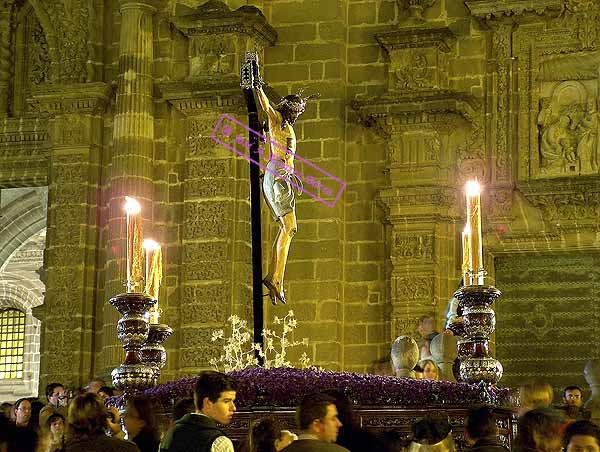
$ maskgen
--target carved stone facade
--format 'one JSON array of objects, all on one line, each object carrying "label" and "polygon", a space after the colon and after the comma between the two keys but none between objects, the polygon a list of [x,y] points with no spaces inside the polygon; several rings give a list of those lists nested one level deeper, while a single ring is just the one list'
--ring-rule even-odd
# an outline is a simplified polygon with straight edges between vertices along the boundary
[{"label": "carved stone facade", "polygon": [[[217,351],[209,340],[211,330],[222,327],[232,312],[251,320],[248,164],[209,137],[224,112],[245,123],[247,113],[237,74],[244,50],[257,50],[272,102],[303,87],[313,98],[296,126],[299,155],[348,184],[333,209],[302,195],[297,202],[298,231],[291,248],[285,281],[291,306],[300,322],[299,334],[310,338],[309,357],[330,369],[365,371],[373,360],[388,356],[390,342],[401,333],[415,334],[419,317],[433,315],[440,330],[448,300],[459,284],[461,257],[460,234],[465,221],[463,191],[465,181],[477,177],[483,184],[485,266],[491,282],[507,286],[507,310],[498,309],[497,349],[502,358],[517,352],[510,348],[519,335],[506,326],[517,303],[531,303],[530,317],[518,319],[537,341],[548,340],[564,318],[545,302],[534,302],[510,285],[529,255],[540,287],[552,287],[552,275],[534,261],[560,255],[583,257],[578,272],[597,263],[600,208],[600,34],[597,2],[590,0],[474,0],[445,2],[433,0],[304,0],[297,2],[238,1],[84,0],[0,1],[0,187],[49,187],[44,307],[41,311],[41,380],[58,379],[76,387],[95,374],[107,376],[123,356],[113,328],[118,316],[107,300],[121,290],[124,277],[124,218],[120,207],[124,194],[142,198],[145,232],[163,244],[166,268],[159,303],[163,320],[176,331],[166,344],[169,358],[162,375],[165,380],[198,372]],[[276,229],[264,207],[264,251],[271,247]],[[509,377],[531,372],[510,359],[504,364]],[[283,315],[287,307],[267,308],[266,320]]]}]

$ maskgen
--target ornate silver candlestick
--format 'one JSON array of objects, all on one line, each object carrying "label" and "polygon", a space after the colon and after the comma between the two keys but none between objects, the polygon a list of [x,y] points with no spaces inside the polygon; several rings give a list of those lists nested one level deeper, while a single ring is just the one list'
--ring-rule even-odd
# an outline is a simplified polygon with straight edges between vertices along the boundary
[{"label": "ornate silver candlestick", "polygon": [[466,339],[458,344],[458,354],[461,361],[459,373],[462,381],[470,383],[484,382],[495,384],[501,379],[503,371],[501,363],[489,355],[489,337],[495,330],[495,314],[491,306],[495,300],[501,296],[501,292],[493,286],[487,285],[469,285],[461,288],[455,292],[454,296],[459,302],[459,306],[462,310],[463,326]]},{"label": "ornate silver candlestick", "polygon": [[155,302],[152,298],[145,294],[139,293],[123,293],[112,298],[110,302],[123,316],[117,323],[117,336],[122,343],[126,353],[125,359],[121,365],[113,370],[111,374],[113,383],[116,388],[123,390],[125,401],[132,395],[140,392],[156,384],[156,373],[153,367],[143,362],[140,355],[140,351],[149,334],[149,325],[145,315]]},{"label": "ornate silver candlestick", "polygon": [[144,363],[154,368],[156,376],[156,380],[160,375],[160,370],[165,366],[167,355],[163,343],[173,332],[172,328],[165,324],[150,324],[148,336],[140,351],[141,359]]}]

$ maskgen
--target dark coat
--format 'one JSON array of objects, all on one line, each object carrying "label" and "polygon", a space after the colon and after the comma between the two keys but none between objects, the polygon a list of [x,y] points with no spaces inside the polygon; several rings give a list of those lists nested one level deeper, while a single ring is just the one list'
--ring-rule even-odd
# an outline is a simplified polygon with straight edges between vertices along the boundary
[{"label": "dark coat", "polygon": [[282,450],[282,452],[350,452],[345,448],[333,443],[329,443],[322,441],[310,439],[301,439],[293,442]]},{"label": "dark coat", "polygon": [[139,452],[139,448],[133,443],[101,434],[94,437],[83,439],[77,439],[68,441],[65,448],[66,452]]},{"label": "dark coat", "polygon": [[194,414],[187,414],[177,421],[174,427],[167,431],[160,445],[160,452],[210,452],[212,444],[219,436],[226,436],[224,432],[217,428],[216,422],[210,418],[206,416]]},{"label": "dark coat", "polygon": [[145,428],[140,431],[138,435],[131,439],[137,446],[140,452],[158,452],[159,448],[160,441],[154,435],[151,430]]},{"label": "dark coat", "polygon": [[496,436],[491,436],[482,438],[476,441],[472,448],[468,449],[467,452],[510,452],[510,449],[503,445],[500,441]]}]

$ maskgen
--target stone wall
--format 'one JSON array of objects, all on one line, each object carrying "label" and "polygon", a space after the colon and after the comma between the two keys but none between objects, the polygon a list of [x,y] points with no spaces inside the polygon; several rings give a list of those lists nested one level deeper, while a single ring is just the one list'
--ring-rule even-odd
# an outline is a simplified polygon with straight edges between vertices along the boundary
[{"label": "stone wall", "polygon": [[[124,278],[124,219],[119,207],[123,194],[137,194],[144,202],[144,230],[164,245],[165,275],[159,301],[163,320],[176,330],[166,345],[169,355],[164,380],[195,373],[219,350],[209,340],[211,330],[222,326],[231,313],[251,320],[248,164],[211,140],[209,134],[223,112],[245,121],[245,102],[238,86],[240,60],[245,50],[258,50],[273,101],[302,87],[307,95],[318,92],[296,126],[299,155],[347,183],[345,192],[332,209],[305,195],[297,201],[298,232],[293,241],[285,279],[290,304],[266,309],[267,323],[293,309],[299,322],[298,337],[310,337],[309,355],[317,364],[332,369],[365,371],[371,362],[387,354],[391,340],[400,334],[415,334],[418,318],[432,314],[441,330],[447,302],[458,285],[461,260],[460,233],[464,224],[463,185],[475,176],[483,183],[485,265],[493,282],[508,284],[523,252],[545,259],[559,252],[595,256],[598,252],[599,180],[598,51],[599,36],[597,12],[578,0],[533,1],[441,0],[291,0],[207,2],[154,0],[109,2],[95,1],[70,10],[62,4],[48,9],[48,1],[0,3],[0,35],[11,37],[0,45],[0,186],[49,186],[46,308],[43,320],[41,380],[60,378],[76,386],[95,374],[107,375],[122,357],[113,327],[117,314],[107,302]],[[263,255],[266,264],[277,228],[263,205]],[[78,38],[69,42],[58,31],[62,22]],[[67,307],[75,313],[69,321],[54,322]],[[145,26],[121,28],[139,16]],[[498,353],[509,357],[515,350],[498,347]],[[133,83],[137,76],[154,83]],[[56,363],[56,355],[73,357]],[[505,311],[498,309],[499,326]],[[509,291],[507,299],[521,299]]]}]

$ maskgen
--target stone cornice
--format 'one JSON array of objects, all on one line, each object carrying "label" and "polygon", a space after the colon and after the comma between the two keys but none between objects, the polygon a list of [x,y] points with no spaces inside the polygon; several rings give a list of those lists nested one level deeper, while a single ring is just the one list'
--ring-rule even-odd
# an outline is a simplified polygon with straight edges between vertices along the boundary
[{"label": "stone cornice", "polygon": [[75,84],[64,85],[58,84],[47,84],[41,85],[33,89],[31,94],[27,101],[28,106],[31,111],[43,116],[50,116],[67,113],[91,113],[93,114],[102,112],[110,101],[112,90],[111,86],[102,82],[95,83]]},{"label": "stone cornice", "polygon": [[223,2],[211,0],[186,15],[175,16],[171,22],[183,33],[188,37],[200,35],[210,35],[226,33],[240,33],[259,38],[266,45],[273,45],[278,37],[274,28],[268,24],[265,17],[259,9],[250,5],[245,5],[232,12]]},{"label": "stone cornice", "polygon": [[375,39],[388,53],[393,50],[413,48],[437,47],[440,51],[449,52],[455,37],[451,30],[447,27],[428,27],[420,28],[412,27],[410,28],[404,28],[375,34]]},{"label": "stone cornice", "polygon": [[187,115],[192,115],[204,112],[208,109],[220,109],[225,111],[229,111],[246,108],[244,97],[241,89],[239,85],[239,79],[225,81],[211,83],[209,80],[203,81],[162,82],[156,85],[161,95],[161,96],[178,110]]},{"label": "stone cornice", "polygon": [[393,129],[407,127],[412,128],[429,124],[446,124],[454,122],[461,117],[472,123],[480,106],[477,99],[470,94],[446,90],[430,90],[404,94],[388,94],[375,98],[356,100],[350,104],[359,114],[366,126],[376,125],[386,134],[392,133]]},{"label": "stone cornice", "polygon": [[426,185],[428,186],[393,187],[380,190],[377,197],[379,202],[385,208],[387,219],[393,224],[409,219],[417,222],[445,220],[457,218],[461,215],[457,207],[459,204],[459,191],[456,187],[436,185],[436,186]]},{"label": "stone cornice", "polygon": [[22,156],[22,148],[34,148],[45,147],[49,141],[48,126],[47,121],[37,119],[7,118],[0,121],[0,158],[18,158]]},{"label": "stone cornice", "polygon": [[560,226],[567,227],[571,223],[581,226],[586,224],[598,228],[598,218],[600,218],[600,179],[597,175],[575,179],[555,179],[531,182],[519,185],[519,189],[530,203],[541,210],[547,220],[556,223],[565,222]]},{"label": "stone cornice", "polygon": [[563,0],[468,0],[464,2],[472,14],[471,15],[480,19],[489,19],[506,17],[511,16],[521,16],[527,13],[534,13],[538,15],[553,13],[557,14],[561,12],[563,7]]}]

